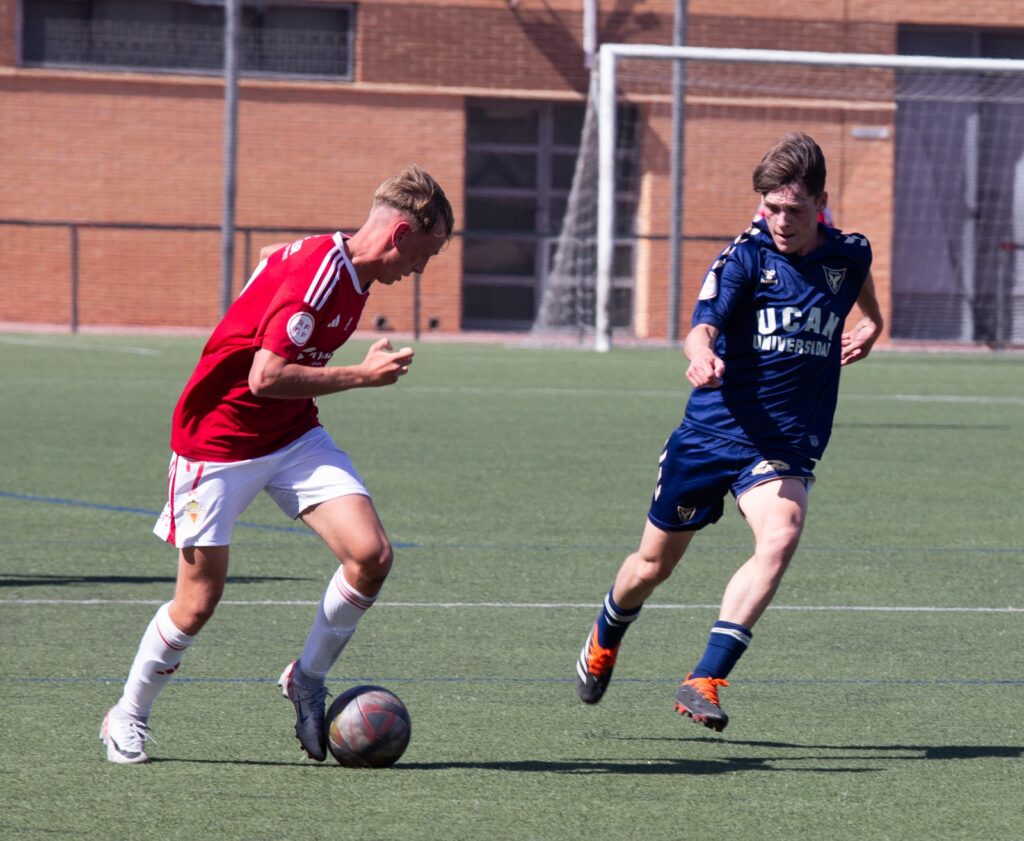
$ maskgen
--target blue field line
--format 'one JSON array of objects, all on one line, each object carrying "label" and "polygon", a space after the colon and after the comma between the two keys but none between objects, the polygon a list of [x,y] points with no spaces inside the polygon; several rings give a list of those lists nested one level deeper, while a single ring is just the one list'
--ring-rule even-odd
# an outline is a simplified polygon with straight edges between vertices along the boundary
[{"label": "blue field line", "polygon": [[[54,505],[61,505],[116,512],[144,515],[154,518],[160,516],[161,512],[149,509],[89,502],[80,500],[26,494],[4,491],[0,491],[0,498],[8,498],[20,501],[39,502]],[[307,528],[303,527],[262,524],[240,521],[235,524],[241,527],[271,531],[293,533],[309,536],[316,536]],[[419,548],[417,544],[392,541],[393,545],[398,548]]]},{"label": "blue field line", "polygon": [[[731,680],[730,685],[739,686],[923,686],[1024,686],[1024,678],[990,679],[953,678],[919,679],[851,678],[775,678]],[[575,682],[575,677],[441,676],[343,676],[329,678],[331,684],[441,683],[446,684],[569,684]],[[0,684],[123,684],[124,677],[0,677]],[[267,677],[246,677],[234,678],[212,677],[174,677],[173,684],[266,684],[277,685],[279,678]],[[679,680],[658,678],[616,678],[616,683],[643,685],[677,685]]]},{"label": "blue field line", "polygon": [[[617,551],[621,553],[631,552],[635,547],[628,545],[577,543],[534,543],[460,542],[432,544],[392,540],[394,548],[406,549],[534,551],[552,552],[561,551]],[[838,552],[852,554],[875,554],[880,553],[897,554],[916,553],[974,555],[1024,554],[1024,547],[949,547],[927,546],[895,547],[886,545],[832,546],[814,546],[805,544],[802,552]],[[0,497],[26,502],[34,502],[148,516],[155,519],[162,512],[149,509],[98,503],[74,499],[27,494],[0,490]],[[240,521],[237,526],[251,529],[314,536],[310,530],[304,527],[253,523]],[[716,544],[716,552],[749,551],[748,545]],[[58,541],[62,545],[79,543],[79,541]],[[0,543],[9,542],[0,538]]]},{"label": "blue field line", "polygon": [[125,513],[143,514],[158,518],[161,512],[147,509],[96,503],[64,498],[52,497],[4,491],[0,491],[0,498],[7,498],[20,501],[39,502],[55,505],[61,505],[79,507],[98,510],[104,510]]}]

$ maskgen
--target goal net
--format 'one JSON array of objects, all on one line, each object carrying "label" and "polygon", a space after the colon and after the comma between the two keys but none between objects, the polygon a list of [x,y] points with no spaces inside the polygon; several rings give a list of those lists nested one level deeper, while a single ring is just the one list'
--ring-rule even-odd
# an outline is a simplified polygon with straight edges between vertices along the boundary
[{"label": "goal net", "polygon": [[[599,70],[593,82],[570,199],[542,288],[536,333],[573,333],[606,350],[612,338],[662,338],[685,333],[699,284],[711,260],[757,215],[760,198],[752,191],[751,172],[765,150],[789,131],[806,131],[823,147],[828,163],[828,216],[836,227],[868,236],[874,251],[873,275],[892,339],[989,344],[1024,344],[1024,61],[744,50],[611,44],[602,47]],[[672,213],[672,155],[680,160],[681,213]],[[680,134],[673,131],[673,99],[683,104]],[[683,67],[673,84],[673,64]]]}]

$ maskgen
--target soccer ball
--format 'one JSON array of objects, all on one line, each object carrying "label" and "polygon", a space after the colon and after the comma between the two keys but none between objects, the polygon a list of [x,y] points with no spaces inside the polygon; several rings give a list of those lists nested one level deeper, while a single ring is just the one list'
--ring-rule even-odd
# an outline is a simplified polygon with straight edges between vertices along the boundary
[{"label": "soccer ball", "polygon": [[393,765],[405,751],[411,737],[411,720],[405,705],[394,693],[380,686],[360,685],[349,689],[337,697],[331,704],[326,714],[328,746],[331,753],[341,766],[353,768],[378,768]]}]

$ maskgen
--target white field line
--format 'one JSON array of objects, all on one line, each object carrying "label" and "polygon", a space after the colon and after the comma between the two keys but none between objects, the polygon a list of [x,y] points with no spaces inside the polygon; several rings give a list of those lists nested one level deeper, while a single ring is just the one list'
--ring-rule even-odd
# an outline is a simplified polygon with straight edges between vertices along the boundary
[{"label": "white field line", "polygon": [[[418,386],[401,384],[401,390],[427,394],[432,393],[477,395],[518,395],[596,397],[646,397],[684,400],[689,393],[684,389],[602,389],[546,387],[531,387],[515,388],[484,386],[464,386],[454,385]],[[1008,396],[940,394],[936,395],[910,394],[840,394],[840,400],[865,401],[889,401],[902,402],[1024,405],[1024,397]]]},{"label": "white field line", "polygon": [[[688,398],[689,390],[682,387],[678,389],[635,389],[555,387],[519,387],[444,385],[410,385],[402,383],[397,390],[419,394],[486,395],[615,398],[644,398],[667,399],[683,402]],[[849,394],[840,392],[840,401],[872,401],[893,402],[1024,406],[1024,397],[1001,395],[913,394]],[[96,347],[88,346],[90,350],[106,350],[112,352],[142,354],[161,354],[159,350],[142,347]],[[59,376],[43,377],[29,375],[15,378],[20,382],[39,383],[71,382],[69,378]],[[43,344],[29,340],[24,344]]]},{"label": "white field line", "polygon": [[137,345],[133,346],[105,345],[101,343],[68,341],[63,339],[49,339],[43,336],[1,336],[0,341],[5,344],[33,347],[55,348],[63,350],[82,350],[92,353],[101,352],[124,353],[149,356],[160,355],[164,352],[155,348]]},{"label": "white field line", "polygon": [[854,394],[844,395],[840,393],[840,400],[862,400],[933,403],[999,404],[1008,405],[1024,405],[1024,397],[1006,396],[936,395],[898,394],[888,395]]},{"label": "white field line", "polygon": [[[798,605],[773,605],[768,609],[776,611],[815,612],[944,613],[1002,613],[1013,614],[1024,613],[1024,608],[1012,607],[971,607],[826,605],[822,606]],[[446,609],[519,609],[523,610],[570,609],[596,609],[600,604],[567,602],[548,603],[491,601],[477,602],[433,602],[391,601],[377,603],[378,608]],[[0,599],[0,606],[57,606],[162,605],[167,599],[97,599]],[[228,606],[315,607],[319,602],[306,600],[222,600],[219,605]],[[718,610],[718,604],[651,604],[644,607],[648,610]]]}]

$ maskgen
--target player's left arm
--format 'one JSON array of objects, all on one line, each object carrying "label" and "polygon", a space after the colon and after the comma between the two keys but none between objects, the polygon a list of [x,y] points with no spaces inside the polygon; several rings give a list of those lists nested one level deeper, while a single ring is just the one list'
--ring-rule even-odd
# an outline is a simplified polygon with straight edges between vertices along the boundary
[{"label": "player's left arm", "polygon": [[850,331],[842,333],[841,345],[841,365],[844,366],[865,358],[880,335],[884,322],[875,292],[872,277],[869,270],[856,302],[857,306],[861,313],[861,317]]},{"label": "player's left arm", "polygon": [[262,247],[259,253],[259,261],[261,262],[269,257],[277,251],[290,244],[286,242],[280,242]]}]

